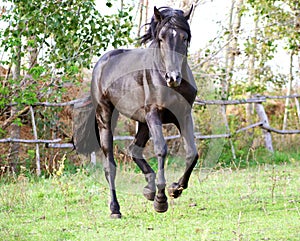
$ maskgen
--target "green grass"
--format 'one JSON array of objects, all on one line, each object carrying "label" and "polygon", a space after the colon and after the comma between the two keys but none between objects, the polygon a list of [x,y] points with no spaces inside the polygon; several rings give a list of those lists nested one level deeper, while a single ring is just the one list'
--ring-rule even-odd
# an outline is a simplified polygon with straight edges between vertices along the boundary
[{"label": "green grass", "polygon": [[[117,183],[119,201],[123,218],[119,220],[113,220],[109,218],[108,200],[109,192],[102,171],[80,171],[76,174],[59,176],[35,180],[22,174],[14,181],[1,181],[0,200],[0,240],[151,240],[155,241],[160,240],[299,240],[300,234],[300,166],[298,161],[287,165],[261,165],[252,169],[234,170],[229,169],[213,170],[195,170],[191,178],[190,186],[178,200],[169,200],[169,208],[168,212],[161,214],[155,212],[150,201],[145,200],[141,193],[145,183],[143,175],[132,172],[119,171]],[[176,180],[181,175],[170,170],[166,170],[168,183]]]}]

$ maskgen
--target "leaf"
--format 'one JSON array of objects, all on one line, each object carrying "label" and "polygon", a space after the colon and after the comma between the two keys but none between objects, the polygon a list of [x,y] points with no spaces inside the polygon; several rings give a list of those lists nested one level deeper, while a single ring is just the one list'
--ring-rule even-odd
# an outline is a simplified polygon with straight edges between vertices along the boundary
[{"label": "leaf", "polygon": [[20,127],[23,125],[21,119],[20,118],[16,118],[13,122],[15,124]]},{"label": "leaf", "polygon": [[45,71],[46,73],[46,69],[44,67],[40,66],[36,66],[32,67],[29,71],[29,72],[32,76],[35,80],[36,79],[40,77]]},{"label": "leaf", "polygon": [[112,7],[112,3],[108,1],[107,3],[106,1],[106,6],[110,8]]}]

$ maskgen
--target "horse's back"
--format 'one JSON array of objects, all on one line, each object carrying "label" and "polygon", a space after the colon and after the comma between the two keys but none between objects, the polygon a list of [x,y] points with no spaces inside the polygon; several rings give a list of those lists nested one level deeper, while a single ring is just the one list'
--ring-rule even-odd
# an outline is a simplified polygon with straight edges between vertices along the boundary
[{"label": "horse's back", "polygon": [[102,86],[103,90],[109,88],[113,83],[113,82],[117,81],[122,77],[129,75],[133,75],[138,72],[145,69],[149,68],[153,68],[153,60],[151,57],[150,51],[145,49],[117,49],[106,53],[100,58],[94,68],[93,73],[93,78],[92,82],[98,82],[97,84]]},{"label": "horse's back", "polygon": [[151,50],[147,49],[117,49],[108,52],[103,55],[98,61],[94,68],[94,71],[100,68],[105,67],[107,71],[114,72],[118,72],[123,75],[127,73],[131,73],[137,70],[145,69],[145,68],[149,67],[149,64],[153,63],[153,55],[151,55]]},{"label": "horse's back", "polygon": [[109,102],[124,115],[139,121],[144,121],[144,117],[145,113],[143,108],[145,101],[144,90],[143,86],[144,70],[149,67],[149,61],[152,62],[147,57],[147,52],[143,49],[132,49],[126,50],[120,49],[111,51],[102,56],[94,67],[92,80],[91,93],[94,104],[95,107],[101,102]]}]

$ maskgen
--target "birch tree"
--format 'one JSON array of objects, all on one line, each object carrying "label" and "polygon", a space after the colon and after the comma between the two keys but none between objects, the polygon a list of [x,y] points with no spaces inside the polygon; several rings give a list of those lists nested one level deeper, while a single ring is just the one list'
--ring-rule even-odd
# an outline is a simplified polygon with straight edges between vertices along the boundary
[{"label": "birch tree", "polygon": [[[110,15],[105,15],[104,11],[96,9],[95,0],[53,1],[38,0],[34,1],[20,1],[4,0],[6,8],[0,16],[0,21],[4,24],[0,26],[0,50],[5,51],[0,55],[5,57],[0,59],[0,64],[11,67],[13,76],[0,81],[0,112],[3,113],[11,108],[11,115],[15,115],[21,109],[38,101],[60,101],[65,90],[65,83],[74,84],[78,83],[78,76],[81,69],[91,67],[92,56],[99,56],[110,46],[117,48],[132,42],[130,34],[133,25],[131,13],[132,8],[122,4],[121,9]],[[9,158],[14,167],[17,160],[18,144],[13,144],[10,151]],[[18,126],[22,124],[21,119],[15,118],[12,128],[11,137],[18,138],[19,134]],[[113,6],[111,1],[107,0],[105,5],[109,8]],[[53,116],[50,110],[47,115]],[[17,107],[9,108],[12,104]],[[48,113],[42,112],[43,117]]]},{"label": "birch tree", "polygon": [[234,71],[236,57],[240,54],[239,46],[238,45],[238,41],[241,24],[242,14],[243,0],[232,0],[231,8],[230,8],[228,28],[227,33],[228,37],[227,38],[228,44],[226,50],[225,63],[226,75],[224,80],[222,84],[222,98],[224,99],[228,99],[229,94],[229,90],[231,86],[233,73]]}]

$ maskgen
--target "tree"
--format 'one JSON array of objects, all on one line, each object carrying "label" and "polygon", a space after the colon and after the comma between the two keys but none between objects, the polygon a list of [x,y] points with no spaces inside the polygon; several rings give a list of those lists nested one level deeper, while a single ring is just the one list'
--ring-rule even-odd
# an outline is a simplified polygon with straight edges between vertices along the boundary
[{"label": "tree", "polygon": [[[53,1],[39,0],[22,1],[18,0],[4,0],[6,8],[0,16],[0,22],[4,23],[0,29],[1,47],[5,53],[6,58],[1,60],[0,64],[8,66],[13,70],[13,78],[8,78],[0,81],[0,112],[3,113],[10,109],[11,104],[16,105],[15,109],[21,109],[38,101],[49,100],[60,101],[61,96],[65,91],[65,83],[76,84],[81,68],[91,68],[91,61],[93,56],[98,56],[110,46],[116,48],[132,42],[130,35],[132,24],[131,8],[122,4],[122,9],[111,15],[105,15],[95,8],[95,0],[57,0]],[[112,7],[111,1],[107,0],[106,7]],[[17,112],[13,111],[12,116]],[[20,125],[20,120],[16,119]]]},{"label": "tree", "polygon": [[[300,45],[299,20],[299,1],[292,0],[284,1],[251,0],[250,0],[248,0],[249,7],[248,11],[253,9],[255,22],[255,36],[252,40],[247,42],[247,46],[246,50],[250,57],[249,72],[252,75],[249,75],[249,92],[253,93],[263,91],[265,91],[268,83],[271,83],[277,87],[283,84],[286,84],[287,90],[287,95],[290,95],[295,72],[293,68],[294,62],[294,56],[298,54]],[[274,54],[280,47],[283,47],[290,56],[289,60],[290,64],[289,72],[284,79],[284,83],[280,83],[277,77],[273,74],[271,69],[268,65],[269,60],[273,60]],[[283,129],[286,129],[289,109],[289,98],[287,98],[285,104],[285,111],[283,121]]]},{"label": "tree", "polygon": [[[286,95],[293,94],[295,84],[297,80],[299,81],[299,71],[295,66],[296,56],[299,56],[300,36],[300,6],[299,1],[293,0],[235,0],[231,1],[226,1],[231,5],[229,9],[220,22],[216,22],[215,28],[218,28],[217,37],[213,38],[202,51],[201,49],[194,60],[193,69],[198,82],[203,78],[204,87],[210,79],[219,93],[213,98],[248,98],[256,94],[266,94],[267,91],[283,91],[286,86],[287,90]],[[231,122],[229,124],[243,125],[251,124],[252,105],[248,105],[246,113],[246,123],[244,117],[239,123]],[[282,53],[283,49],[291,58],[285,61],[290,64],[290,69],[282,68],[283,62],[281,58],[278,62],[278,52]],[[288,100],[286,100],[285,108],[284,123],[283,128],[286,127],[287,118],[292,110]],[[245,140],[249,143],[253,138],[246,136]],[[297,101],[296,99],[296,107],[300,109]],[[206,96],[199,94],[200,98]],[[229,21],[223,21],[226,17]]]},{"label": "tree", "polygon": [[232,80],[233,72],[235,65],[236,56],[240,55],[240,51],[238,45],[238,39],[240,30],[242,14],[243,0],[241,0],[237,1],[233,0],[232,3],[229,16],[229,24],[227,32],[228,37],[227,42],[228,40],[227,50],[226,48],[225,64],[226,74],[222,84],[222,97],[223,99],[227,99],[230,93],[229,92],[229,88],[230,90]]}]

